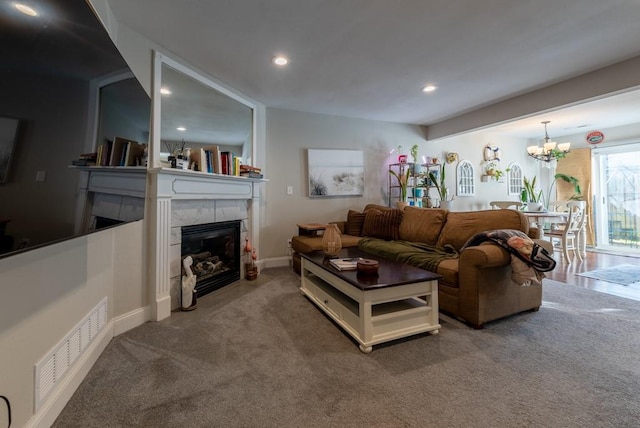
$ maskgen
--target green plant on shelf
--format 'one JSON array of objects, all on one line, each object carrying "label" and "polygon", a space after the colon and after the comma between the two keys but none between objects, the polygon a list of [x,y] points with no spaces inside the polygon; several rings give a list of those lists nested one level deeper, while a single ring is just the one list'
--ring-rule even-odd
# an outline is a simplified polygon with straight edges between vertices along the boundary
[{"label": "green plant on shelf", "polygon": [[414,163],[417,163],[418,153],[419,146],[416,144],[411,147],[410,152],[411,155]]},{"label": "green plant on shelf", "polygon": [[397,180],[401,191],[401,201],[407,201],[407,187],[409,179],[411,173],[411,169],[407,167],[406,172],[401,168],[399,172],[394,171],[389,169],[389,173],[394,176]]},{"label": "green plant on shelf", "polygon": [[435,186],[441,201],[448,201],[448,190],[446,186],[445,177],[445,164],[443,163],[440,167],[437,174],[431,171],[428,173],[431,184]]}]

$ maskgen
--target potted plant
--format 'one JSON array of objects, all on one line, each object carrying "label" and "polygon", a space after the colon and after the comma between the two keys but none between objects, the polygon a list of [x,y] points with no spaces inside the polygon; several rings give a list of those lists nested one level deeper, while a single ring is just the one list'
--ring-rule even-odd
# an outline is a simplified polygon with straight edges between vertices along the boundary
[{"label": "potted plant", "polygon": [[415,144],[411,147],[410,151],[411,157],[412,155],[413,161],[416,165],[417,163],[418,152],[419,148],[417,144]]},{"label": "potted plant", "polygon": [[542,190],[538,189],[536,186],[537,177],[535,176],[530,180],[525,176],[523,179],[523,184],[524,186],[521,193],[521,201],[525,203],[528,211],[540,211],[542,207],[542,203],[543,195]]},{"label": "potted plant", "polygon": [[554,186],[557,180],[560,179],[572,185],[574,193],[569,199],[572,200],[581,200],[582,198],[581,188],[579,184],[579,180],[575,177],[560,173],[556,173],[553,180],[550,185],[548,190],[546,200],[544,201],[546,209],[549,209],[549,205],[551,201],[551,195]]},{"label": "potted plant", "polygon": [[450,200],[448,198],[448,190],[446,186],[445,179],[445,165],[446,164],[442,163],[439,169],[439,177],[437,177],[435,173],[431,171],[428,173],[431,183],[435,186],[437,191],[440,198],[440,208],[448,208]]},{"label": "potted plant", "polygon": [[407,199],[407,188],[408,182],[411,172],[410,168],[407,167],[403,169],[402,166],[398,172],[394,171],[390,169],[388,172],[396,178],[398,182],[398,186],[400,187],[400,202],[406,203]]},{"label": "potted plant", "polygon": [[504,175],[504,171],[498,168],[498,164],[495,162],[491,162],[486,165],[485,169],[486,175],[493,178],[497,181],[500,181],[501,179]]}]

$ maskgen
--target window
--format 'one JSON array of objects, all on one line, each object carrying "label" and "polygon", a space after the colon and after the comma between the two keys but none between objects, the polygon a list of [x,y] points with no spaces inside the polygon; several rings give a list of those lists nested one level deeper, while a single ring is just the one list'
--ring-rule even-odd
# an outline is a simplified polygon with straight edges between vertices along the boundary
[{"label": "window", "polygon": [[507,176],[508,190],[508,195],[520,195],[522,190],[523,184],[523,176],[522,169],[519,164],[515,163],[511,163],[508,168]]},{"label": "window", "polygon": [[458,163],[457,170],[457,196],[474,196],[475,194],[474,168],[470,161],[463,160]]}]

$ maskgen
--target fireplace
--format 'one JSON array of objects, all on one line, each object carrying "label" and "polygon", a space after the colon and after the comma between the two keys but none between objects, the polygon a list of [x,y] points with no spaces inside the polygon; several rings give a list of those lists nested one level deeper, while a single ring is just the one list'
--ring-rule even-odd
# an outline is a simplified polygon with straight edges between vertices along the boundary
[{"label": "fireplace", "polygon": [[240,279],[240,238],[241,220],[229,221],[185,226],[181,227],[181,259],[191,255],[193,262],[192,269],[197,279],[196,285],[197,297],[202,296]]}]

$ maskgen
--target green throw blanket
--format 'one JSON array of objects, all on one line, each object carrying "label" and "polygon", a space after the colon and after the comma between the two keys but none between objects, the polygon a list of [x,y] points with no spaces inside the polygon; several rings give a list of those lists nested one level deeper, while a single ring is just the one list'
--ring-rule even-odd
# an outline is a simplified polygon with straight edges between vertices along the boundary
[{"label": "green throw blanket", "polygon": [[445,248],[428,245],[423,243],[398,240],[388,241],[382,239],[365,237],[359,241],[358,248],[363,251],[374,255],[404,263],[436,273],[437,266],[444,259],[458,258],[459,254],[452,246],[446,244]]}]

